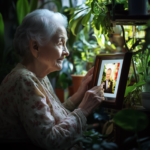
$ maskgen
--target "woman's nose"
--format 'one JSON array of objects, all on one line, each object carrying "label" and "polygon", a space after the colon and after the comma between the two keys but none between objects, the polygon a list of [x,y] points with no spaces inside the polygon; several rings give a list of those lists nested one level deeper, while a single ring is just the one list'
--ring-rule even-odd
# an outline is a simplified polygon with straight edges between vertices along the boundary
[{"label": "woman's nose", "polygon": [[69,52],[66,46],[63,51],[63,54],[67,56],[69,56]]}]

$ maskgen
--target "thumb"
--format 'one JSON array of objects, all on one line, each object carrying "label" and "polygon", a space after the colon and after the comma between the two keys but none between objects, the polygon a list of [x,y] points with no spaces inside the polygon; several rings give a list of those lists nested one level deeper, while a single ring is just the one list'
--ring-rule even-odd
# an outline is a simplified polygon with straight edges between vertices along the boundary
[{"label": "thumb", "polygon": [[84,81],[86,85],[88,85],[92,79],[93,75],[94,74],[91,75]]}]

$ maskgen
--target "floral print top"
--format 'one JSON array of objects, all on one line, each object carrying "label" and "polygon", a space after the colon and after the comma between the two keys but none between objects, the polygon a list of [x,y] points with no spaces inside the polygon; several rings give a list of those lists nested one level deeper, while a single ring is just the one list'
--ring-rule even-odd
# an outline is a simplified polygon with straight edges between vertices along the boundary
[{"label": "floral print top", "polygon": [[70,150],[81,149],[77,146],[80,144],[74,144],[75,140],[79,137],[81,137],[86,128],[86,118],[80,109],[76,109],[76,106],[68,99],[65,103],[61,104],[61,103],[57,97],[54,92],[47,76],[43,78],[37,78],[35,74],[26,69],[26,67],[19,63],[6,77],[1,84],[0,89],[0,138],[5,139],[24,139],[29,138],[33,143],[42,148],[51,150],[65,150],[72,149]]}]

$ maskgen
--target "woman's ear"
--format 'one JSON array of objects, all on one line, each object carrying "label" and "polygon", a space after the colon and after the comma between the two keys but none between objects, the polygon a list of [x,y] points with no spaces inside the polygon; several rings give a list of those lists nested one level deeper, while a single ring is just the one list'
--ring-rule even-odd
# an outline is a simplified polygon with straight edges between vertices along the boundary
[{"label": "woman's ear", "polygon": [[37,58],[39,57],[39,46],[37,42],[32,40],[31,39],[29,46],[31,52],[34,57]]}]

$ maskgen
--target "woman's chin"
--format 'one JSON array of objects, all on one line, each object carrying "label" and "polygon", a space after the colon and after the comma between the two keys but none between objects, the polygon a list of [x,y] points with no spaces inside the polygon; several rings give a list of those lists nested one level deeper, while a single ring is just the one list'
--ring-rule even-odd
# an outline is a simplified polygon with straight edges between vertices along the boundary
[{"label": "woman's chin", "polygon": [[62,69],[62,65],[58,65],[57,68],[56,72],[57,71],[60,71]]}]

